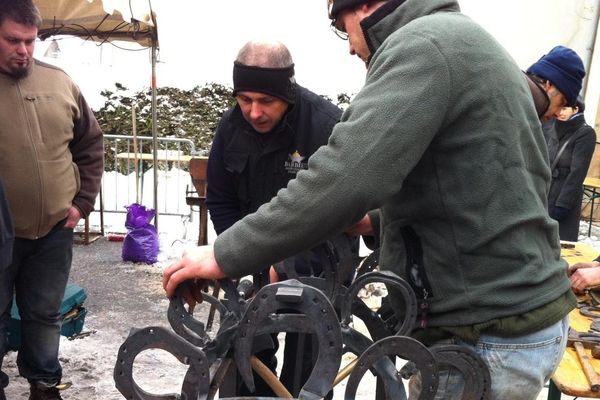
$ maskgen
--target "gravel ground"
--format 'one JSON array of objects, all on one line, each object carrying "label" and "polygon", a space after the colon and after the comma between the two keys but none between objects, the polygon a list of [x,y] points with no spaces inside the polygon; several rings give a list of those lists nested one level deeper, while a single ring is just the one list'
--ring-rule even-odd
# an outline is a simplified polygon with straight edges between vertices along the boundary
[{"label": "gravel ground", "polygon": [[[124,399],[114,386],[113,371],[119,347],[127,337],[132,327],[141,328],[151,326],[169,326],[166,317],[168,304],[161,285],[162,271],[170,262],[170,256],[163,256],[161,261],[155,265],[135,264],[121,261],[122,243],[109,241],[104,237],[88,245],[76,245],[70,281],[84,288],[88,294],[84,305],[87,310],[84,329],[89,335],[72,341],[62,336],[60,356],[63,367],[64,381],[72,382],[72,387],[62,393],[65,400],[101,400]],[[144,352],[136,359],[134,377],[143,389],[153,393],[162,394],[178,392],[186,370],[174,357],[164,351],[154,350]],[[16,353],[12,352],[5,357],[3,368],[11,380],[6,392],[8,399],[27,399],[28,387],[26,380],[19,376],[16,367]],[[600,251],[600,230],[595,227],[590,238],[587,237],[587,224],[582,224],[580,241],[587,243]],[[361,399],[374,399],[374,381],[368,377],[362,383],[357,397]],[[194,312],[202,321],[206,318],[208,306],[203,304]],[[335,390],[334,400],[343,398],[344,381]],[[537,399],[546,399],[548,391],[544,390]],[[571,399],[567,395],[562,399]]]}]

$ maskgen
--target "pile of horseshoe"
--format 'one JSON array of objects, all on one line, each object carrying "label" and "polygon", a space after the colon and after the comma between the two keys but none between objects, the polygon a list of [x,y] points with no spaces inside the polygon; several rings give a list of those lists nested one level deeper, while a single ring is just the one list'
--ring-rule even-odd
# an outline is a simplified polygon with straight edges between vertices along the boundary
[{"label": "pile of horseshoe", "polygon": [[[440,369],[455,368],[464,378],[463,400],[489,399],[491,379],[487,368],[475,352],[457,345],[437,345],[429,347],[409,336],[417,322],[418,304],[414,291],[404,280],[391,272],[378,270],[378,253],[376,250],[356,267],[337,262],[320,272],[318,276],[299,276],[291,264],[279,263],[278,271],[285,271],[286,280],[266,285],[250,296],[245,295],[231,279],[218,280],[223,296],[215,296],[205,293],[203,297],[218,313],[219,325],[216,333],[211,332],[186,309],[180,292],[170,300],[167,316],[172,330],[162,327],[149,327],[132,330],[129,336],[120,347],[114,371],[115,386],[126,399],[139,400],[210,400],[218,397],[219,388],[230,368],[235,367],[248,388],[254,389],[253,368],[257,369],[252,352],[253,338],[258,335],[281,332],[296,332],[315,335],[319,351],[313,370],[299,392],[297,399],[315,400],[324,398],[338,383],[347,378],[344,396],[345,400],[355,400],[362,379],[368,370],[377,377],[377,399],[407,399],[404,382],[418,372],[421,383],[420,400],[433,399],[438,387],[438,373]],[[170,353],[187,368],[179,394],[155,394],[144,391],[134,380],[133,374],[135,357],[142,352],[150,349],[159,349]],[[403,321],[390,317],[384,306],[375,311],[368,307],[359,296],[360,290],[371,283],[384,284],[388,290],[401,295],[405,305]],[[341,283],[339,277],[343,269],[354,268],[354,279],[347,286]],[[354,318],[359,318],[367,328],[368,336],[353,328]],[[357,358],[340,370],[342,358],[347,353],[353,353]],[[406,361],[400,369],[396,368],[396,357]],[[274,388],[277,398],[289,398],[293,396],[282,394]],[[240,399],[249,397],[226,397],[230,399]],[[270,397],[251,397],[256,400]]]}]

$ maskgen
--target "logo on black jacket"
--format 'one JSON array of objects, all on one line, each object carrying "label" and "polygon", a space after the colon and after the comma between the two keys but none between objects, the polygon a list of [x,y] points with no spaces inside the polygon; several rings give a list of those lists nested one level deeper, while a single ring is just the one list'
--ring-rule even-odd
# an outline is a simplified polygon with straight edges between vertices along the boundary
[{"label": "logo on black jacket", "polygon": [[288,173],[295,175],[299,170],[308,168],[307,162],[304,161],[306,157],[302,156],[297,150],[293,153],[288,155],[288,159],[285,163],[285,168]]}]

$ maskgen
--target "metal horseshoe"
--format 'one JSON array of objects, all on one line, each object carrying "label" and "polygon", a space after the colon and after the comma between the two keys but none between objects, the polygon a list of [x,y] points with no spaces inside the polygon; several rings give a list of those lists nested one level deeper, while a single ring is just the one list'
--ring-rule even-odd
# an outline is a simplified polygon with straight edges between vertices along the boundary
[{"label": "metal horseshoe", "polygon": [[[313,371],[299,393],[299,399],[310,399],[326,397],[332,386],[341,362],[342,348],[342,338],[339,323],[334,309],[327,297],[319,290],[295,280],[288,280],[263,287],[250,302],[238,326],[238,335],[234,347],[234,356],[238,369],[248,388],[254,391],[254,383],[251,372],[250,360],[253,337],[257,334],[264,332],[259,326],[269,326],[265,321],[272,320],[273,326],[282,331],[298,331],[296,326],[301,317],[297,314],[285,314],[289,309],[303,314],[308,321],[303,324],[302,331],[309,329],[316,336],[319,347],[319,352]],[[285,322],[289,318],[291,327],[287,328]],[[282,315],[277,313],[283,309]]]},{"label": "metal horseshoe", "polygon": [[[172,332],[162,327],[148,327],[143,329],[133,330],[125,341],[120,347],[114,371],[115,386],[126,399],[138,400],[205,400],[209,391],[210,381],[209,364],[202,350],[194,346]],[[156,395],[145,391],[138,386],[133,377],[133,364],[137,355],[146,349],[162,349],[176,357],[181,363],[189,366],[182,385],[181,394]]]}]

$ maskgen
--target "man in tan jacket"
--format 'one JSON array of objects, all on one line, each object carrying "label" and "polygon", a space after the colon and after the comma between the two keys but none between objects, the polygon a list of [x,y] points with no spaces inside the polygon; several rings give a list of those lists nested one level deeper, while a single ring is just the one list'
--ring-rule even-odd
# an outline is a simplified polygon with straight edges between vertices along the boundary
[{"label": "man in tan jacket", "polygon": [[[62,372],[58,357],[61,322],[60,309],[71,266],[73,229],[81,218],[87,216],[93,209],[103,170],[103,137],[99,126],[76,84],[61,70],[33,59],[33,53],[41,18],[39,12],[31,0],[12,1],[0,0],[0,90],[3,94],[0,101],[0,178],[4,184],[14,223],[15,235],[12,264],[0,270],[0,337],[5,338],[14,291],[21,319],[21,342],[17,361],[20,374],[31,382],[30,400],[47,399],[61,399],[57,386],[61,380]],[[8,377],[0,372],[0,388],[8,385]],[[6,340],[0,340],[0,356],[6,353]]]}]

